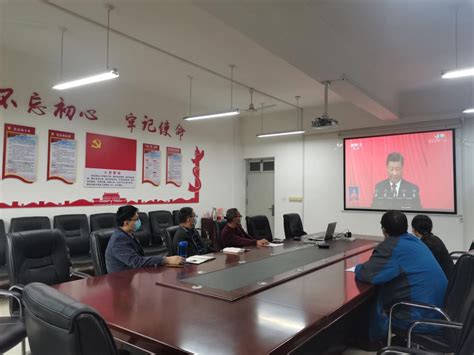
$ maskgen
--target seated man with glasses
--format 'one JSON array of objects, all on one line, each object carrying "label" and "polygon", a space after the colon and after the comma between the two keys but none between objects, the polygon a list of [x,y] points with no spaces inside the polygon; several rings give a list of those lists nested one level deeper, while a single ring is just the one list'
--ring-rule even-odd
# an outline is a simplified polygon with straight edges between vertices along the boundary
[{"label": "seated man with glasses", "polygon": [[131,205],[127,205],[119,208],[116,214],[117,228],[113,233],[108,243],[105,254],[106,266],[108,273],[137,268],[155,266],[177,265],[184,264],[184,259],[178,256],[165,257],[159,256],[145,256],[144,251],[138,240],[133,236],[133,232],[138,231],[141,225],[137,208]]},{"label": "seated man with glasses", "polygon": [[266,246],[269,244],[268,240],[264,239],[257,240],[255,239],[245,232],[241,225],[241,214],[236,208],[232,208],[226,211],[226,217],[227,223],[221,232],[221,236],[223,247],[230,247],[255,246]]},{"label": "seated man with glasses", "polygon": [[187,241],[188,243],[186,255],[187,257],[195,255],[201,255],[206,254],[213,251],[208,248],[195,228],[197,221],[197,217],[193,209],[189,207],[184,207],[180,209],[178,216],[179,223],[179,227],[176,232],[173,239],[173,249],[177,254],[178,246],[179,242],[183,241]]}]

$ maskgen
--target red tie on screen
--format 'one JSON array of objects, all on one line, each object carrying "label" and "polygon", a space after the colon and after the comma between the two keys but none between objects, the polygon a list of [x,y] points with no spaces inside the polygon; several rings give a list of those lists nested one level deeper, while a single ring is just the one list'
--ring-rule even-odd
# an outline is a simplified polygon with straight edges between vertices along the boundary
[{"label": "red tie on screen", "polygon": [[392,195],[393,197],[397,197],[397,195],[396,184],[392,183]]}]

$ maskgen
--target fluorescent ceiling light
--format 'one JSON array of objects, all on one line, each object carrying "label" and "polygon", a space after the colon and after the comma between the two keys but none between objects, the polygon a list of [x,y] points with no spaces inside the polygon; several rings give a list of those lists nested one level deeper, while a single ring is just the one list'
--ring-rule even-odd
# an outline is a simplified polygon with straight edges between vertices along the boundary
[{"label": "fluorescent ceiling light", "polygon": [[294,135],[303,134],[306,132],[303,130],[296,130],[292,131],[275,132],[271,133],[262,133],[257,135],[257,137],[262,138],[279,136]]},{"label": "fluorescent ceiling light", "polygon": [[450,71],[447,72],[442,74],[442,78],[445,79],[452,79],[465,77],[474,76],[474,67],[469,67],[471,68],[458,69]]},{"label": "fluorescent ceiling light", "polygon": [[463,113],[467,114],[471,114],[474,113],[474,108],[468,108],[464,110]]},{"label": "fluorescent ceiling light", "polygon": [[241,114],[239,109],[235,109],[235,110],[218,113],[207,114],[203,115],[191,116],[185,117],[182,119],[189,121],[195,120],[210,119],[215,118],[228,117],[237,115]]},{"label": "fluorescent ceiling light", "polygon": [[90,84],[102,81],[113,79],[119,77],[119,72],[115,69],[110,71],[103,73],[87,77],[71,81],[60,83],[54,86],[53,85],[53,89],[62,90],[71,88]]}]

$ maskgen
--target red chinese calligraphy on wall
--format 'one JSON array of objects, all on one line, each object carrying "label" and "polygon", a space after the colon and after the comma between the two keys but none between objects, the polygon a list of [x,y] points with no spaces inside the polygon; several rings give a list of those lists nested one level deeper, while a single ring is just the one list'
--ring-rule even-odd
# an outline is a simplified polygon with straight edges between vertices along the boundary
[{"label": "red chinese calligraphy on wall", "polygon": [[10,102],[16,109],[17,105],[16,101],[11,98],[9,98],[13,95],[14,91],[12,88],[0,88],[0,106],[4,108],[4,109],[8,109],[8,106]]}]

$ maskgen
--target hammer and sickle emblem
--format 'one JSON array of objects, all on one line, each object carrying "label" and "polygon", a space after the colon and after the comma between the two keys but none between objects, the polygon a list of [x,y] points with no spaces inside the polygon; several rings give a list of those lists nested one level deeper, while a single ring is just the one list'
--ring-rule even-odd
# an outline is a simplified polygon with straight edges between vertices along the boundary
[{"label": "hammer and sickle emblem", "polygon": [[102,145],[102,143],[100,139],[96,138],[92,140],[91,144],[91,148],[98,149],[100,149]]}]

